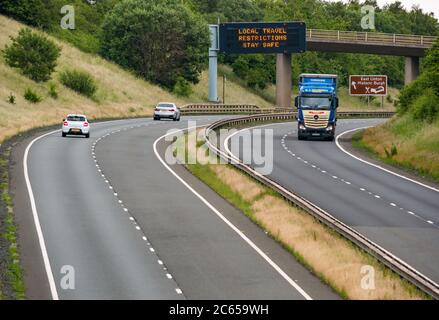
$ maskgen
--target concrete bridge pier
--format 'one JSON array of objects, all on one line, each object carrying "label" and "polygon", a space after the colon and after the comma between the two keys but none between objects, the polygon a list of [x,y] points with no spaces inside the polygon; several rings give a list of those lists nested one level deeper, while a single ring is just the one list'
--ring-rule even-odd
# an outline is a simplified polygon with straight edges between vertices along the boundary
[{"label": "concrete bridge pier", "polygon": [[405,60],[405,85],[407,85],[418,77],[420,72],[420,58],[417,56],[413,56],[411,57],[406,57]]},{"label": "concrete bridge pier", "polygon": [[292,79],[292,54],[277,54],[276,73],[276,107],[291,108]]}]

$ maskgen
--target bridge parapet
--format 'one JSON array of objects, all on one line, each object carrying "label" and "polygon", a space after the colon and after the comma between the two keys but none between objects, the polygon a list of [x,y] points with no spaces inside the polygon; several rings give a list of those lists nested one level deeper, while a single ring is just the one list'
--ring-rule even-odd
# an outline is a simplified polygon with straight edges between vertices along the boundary
[{"label": "bridge parapet", "polygon": [[399,46],[405,47],[409,46],[412,47],[427,48],[431,47],[438,37],[432,36],[399,34],[397,34],[370,32],[344,31],[331,30],[309,29],[307,31],[307,41],[323,41],[357,43],[365,44],[363,43],[375,44]]}]

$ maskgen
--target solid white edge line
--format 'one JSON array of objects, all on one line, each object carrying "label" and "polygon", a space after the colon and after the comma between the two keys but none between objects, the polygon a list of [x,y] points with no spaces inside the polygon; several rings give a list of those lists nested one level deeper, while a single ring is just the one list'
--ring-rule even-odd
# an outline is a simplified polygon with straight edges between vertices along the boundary
[{"label": "solid white edge line", "polygon": [[369,165],[381,170],[398,177],[416,184],[429,189],[436,192],[439,192],[439,189],[433,187],[420,182],[402,175],[375,164],[367,161],[354,155],[343,148],[339,142],[340,138],[349,133],[361,130],[370,128],[372,126],[367,126],[369,127],[363,127],[350,130],[344,132],[338,135],[336,139],[336,144],[338,148],[346,154],[355,159]]},{"label": "solid white edge line", "polygon": [[159,154],[157,150],[157,145],[159,141],[168,136],[176,133],[185,131],[187,129],[183,129],[166,134],[158,138],[154,143],[153,147],[155,155],[165,168],[175,177],[187,188],[195,195],[235,232],[268,263],[293,287],[307,300],[314,300],[294,281],[273,261],[258,247],[242,232],[201,195],[196,191],[185,181],[178,175],[169,166],[162,158]]},{"label": "solid white edge line", "polygon": [[229,147],[229,141],[235,136],[247,130],[251,131],[252,130],[254,129],[267,127],[284,125],[289,124],[288,122],[286,123],[276,123],[272,124],[260,125],[252,127],[245,128],[237,131],[227,137],[224,141],[223,145],[225,150],[231,158],[238,162],[242,161],[236,156],[232,153]]},{"label": "solid white edge line", "polygon": [[32,211],[34,221],[39,241],[39,243],[42,255],[47,276],[49,284],[52,297],[53,300],[59,300],[59,298],[50,262],[46,247],[44,238],[38,215],[34,196],[28,173],[28,167],[27,163],[29,152],[33,144],[39,140],[53,134],[62,131],[60,130],[56,130],[38,137],[31,141],[27,147],[23,158],[23,162],[24,174],[27,188]]}]

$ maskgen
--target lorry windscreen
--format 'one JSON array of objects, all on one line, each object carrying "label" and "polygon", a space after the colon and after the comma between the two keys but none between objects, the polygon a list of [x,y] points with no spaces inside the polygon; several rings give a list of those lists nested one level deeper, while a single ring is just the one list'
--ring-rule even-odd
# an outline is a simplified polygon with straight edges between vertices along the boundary
[{"label": "lorry windscreen", "polygon": [[328,110],[332,107],[331,106],[332,99],[328,97],[302,97],[301,100],[301,108],[304,109],[319,109]]}]

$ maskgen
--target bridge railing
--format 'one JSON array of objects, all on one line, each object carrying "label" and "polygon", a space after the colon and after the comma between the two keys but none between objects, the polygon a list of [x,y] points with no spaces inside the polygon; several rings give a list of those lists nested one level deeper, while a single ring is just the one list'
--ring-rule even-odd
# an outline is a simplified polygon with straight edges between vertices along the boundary
[{"label": "bridge railing", "polygon": [[329,41],[336,42],[359,43],[367,43],[400,46],[406,46],[423,47],[427,48],[432,46],[432,44],[436,41],[437,37],[432,36],[414,35],[367,32],[347,31],[327,30],[311,29],[307,29],[307,41]]}]

